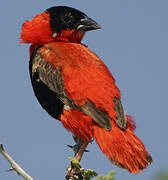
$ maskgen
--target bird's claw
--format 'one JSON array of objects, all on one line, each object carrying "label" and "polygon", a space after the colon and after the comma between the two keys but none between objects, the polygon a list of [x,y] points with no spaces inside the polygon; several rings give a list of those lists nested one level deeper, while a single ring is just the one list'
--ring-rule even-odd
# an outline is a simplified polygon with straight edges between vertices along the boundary
[{"label": "bird's claw", "polygon": [[[73,149],[74,153],[75,153],[74,149],[76,148],[73,146],[75,146],[78,144],[74,144],[76,145],[72,146],[73,145],[69,145],[67,144],[68,147],[72,149]],[[84,152],[90,152],[90,151],[86,149]]]}]

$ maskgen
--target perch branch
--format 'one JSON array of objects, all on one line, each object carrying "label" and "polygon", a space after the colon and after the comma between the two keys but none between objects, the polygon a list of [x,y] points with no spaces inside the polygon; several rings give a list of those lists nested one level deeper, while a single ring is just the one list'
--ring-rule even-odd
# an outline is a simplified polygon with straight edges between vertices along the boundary
[{"label": "perch branch", "polygon": [[12,158],[5,150],[4,151],[3,145],[0,141],[0,152],[11,165],[11,168],[8,170],[13,171],[14,170],[15,171],[20,175],[26,180],[33,180],[33,178],[26,173]]},{"label": "perch branch", "polygon": [[[68,166],[67,171],[66,180],[86,180],[83,177],[83,170],[81,171],[82,168],[80,167],[81,168],[77,167],[73,167],[72,164],[72,162],[70,166]],[[79,162],[80,162],[83,155],[86,150],[86,148],[88,144],[89,143],[84,141],[80,139],[79,140],[75,146],[74,153],[75,151],[75,155],[74,159],[75,159]]]}]

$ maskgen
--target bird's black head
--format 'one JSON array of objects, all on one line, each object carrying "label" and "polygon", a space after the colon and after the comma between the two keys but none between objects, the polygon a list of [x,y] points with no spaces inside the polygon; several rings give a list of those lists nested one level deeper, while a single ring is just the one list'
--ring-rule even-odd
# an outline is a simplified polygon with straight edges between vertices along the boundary
[{"label": "bird's black head", "polygon": [[66,30],[68,29],[73,30],[71,29],[77,30],[90,31],[88,30],[100,29],[100,25],[99,25],[93,20],[87,16],[87,15],[80,11],[76,9],[70,7],[64,6],[55,6],[57,7],[52,7],[46,10],[47,13],[49,13],[50,19],[50,24],[53,31],[54,32],[61,33],[62,30]]},{"label": "bird's black head", "polygon": [[77,42],[77,43],[81,42],[82,39],[86,31],[88,31],[96,29],[100,29],[100,27],[97,23],[82,12],[73,8],[68,7],[64,6],[58,6],[56,7],[52,7],[48,9],[44,12],[35,16],[32,20],[28,21],[28,19],[22,26],[21,39],[21,43],[31,43],[35,44],[40,43],[46,43],[56,41],[73,42]]}]

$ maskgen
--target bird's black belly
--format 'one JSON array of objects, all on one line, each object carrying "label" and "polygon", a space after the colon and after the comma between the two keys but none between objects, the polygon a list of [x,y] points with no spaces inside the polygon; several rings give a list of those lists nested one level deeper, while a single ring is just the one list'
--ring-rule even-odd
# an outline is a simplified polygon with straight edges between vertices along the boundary
[{"label": "bird's black belly", "polygon": [[36,97],[37,97],[38,101],[41,105],[48,113],[50,115],[54,118],[56,119],[60,119],[60,116],[63,110],[63,108],[64,104],[57,98],[57,94],[48,88],[48,86],[42,82],[39,78],[39,74],[36,72],[32,74],[32,58],[30,61],[29,67],[31,80],[33,89]]}]

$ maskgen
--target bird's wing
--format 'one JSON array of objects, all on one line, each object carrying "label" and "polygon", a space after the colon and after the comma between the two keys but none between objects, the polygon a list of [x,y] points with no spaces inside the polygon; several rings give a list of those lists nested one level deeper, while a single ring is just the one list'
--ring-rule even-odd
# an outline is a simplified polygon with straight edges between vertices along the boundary
[{"label": "bird's wing", "polygon": [[[63,102],[66,107],[63,108],[76,109],[84,113],[92,118],[97,124],[109,131],[112,127],[111,119],[113,119],[121,129],[126,129],[126,120],[123,108],[120,99],[120,93],[118,89],[115,85],[115,81],[111,75],[107,70],[106,66],[99,60],[96,59],[93,63],[91,58],[94,58],[95,54],[91,54],[91,51],[87,52],[87,48],[81,45],[79,46],[86,48],[86,52],[91,57],[83,57],[83,51],[80,53],[76,47],[70,47],[72,52],[68,52],[67,45],[61,46],[61,44],[58,45],[54,44],[49,44],[51,45],[44,46],[34,51],[33,56],[32,75],[37,72],[40,80],[47,85],[49,89],[56,93],[58,98]],[[78,51],[82,61],[81,63],[79,57],[77,62],[76,59],[78,56]],[[83,58],[86,58],[86,62],[83,61]],[[76,53],[72,51],[73,50],[77,50]],[[87,61],[89,58],[89,62]]]}]

